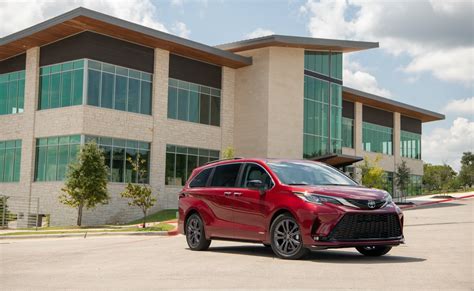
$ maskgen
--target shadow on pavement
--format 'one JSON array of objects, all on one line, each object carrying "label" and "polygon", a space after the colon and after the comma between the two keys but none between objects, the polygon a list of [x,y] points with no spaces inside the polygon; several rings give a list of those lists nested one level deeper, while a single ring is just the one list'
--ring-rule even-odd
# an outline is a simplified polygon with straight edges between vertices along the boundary
[{"label": "shadow on pavement", "polygon": [[[402,263],[413,263],[425,261],[427,259],[421,258],[387,255],[380,257],[366,257],[360,254],[354,249],[354,252],[349,253],[347,252],[342,252],[335,250],[323,250],[313,251],[303,260],[326,263],[338,263],[361,264],[379,264]],[[230,254],[255,256],[273,258],[277,259],[272,250],[266,247],[255,245],[257,246],[240,246],[218,247],[210,247],[208,252],[214,252]]]}]

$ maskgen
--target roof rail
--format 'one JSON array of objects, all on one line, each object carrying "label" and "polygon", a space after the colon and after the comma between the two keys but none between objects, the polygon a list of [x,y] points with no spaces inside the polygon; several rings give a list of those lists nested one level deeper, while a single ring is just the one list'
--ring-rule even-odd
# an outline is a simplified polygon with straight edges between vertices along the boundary
[{"label": "roof rail", "polygon": [[205,163],[204,165],[207,165],[223,161],[235,160],[239,160],[244,158],[242,157],[233,157],[235,158],[230,158],[215,160]]}]

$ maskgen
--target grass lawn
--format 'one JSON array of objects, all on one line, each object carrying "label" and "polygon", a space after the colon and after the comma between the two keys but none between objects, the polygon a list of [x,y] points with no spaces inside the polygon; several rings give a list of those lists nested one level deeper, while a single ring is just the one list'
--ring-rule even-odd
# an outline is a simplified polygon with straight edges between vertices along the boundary
[{"label": "grass lawn", "polygon": [[[176,209],[165,209],[152,214],[148,215],[146,221],[147,223],[152,222],[159,222],[171,220],[177,218],[176,214],[178,210]],[[143,222],[143,220],[141,219],[137,219],[126,224],[139,224]]]},{"label": "grass lawn", "polygon": [[91,228],[93,227],[78,228],[80,227],[57,227],[53,229],[48,227],[47,230],[29,231],[9,232],[11,233],[0,234],[0,236],[7,236],[28,235],[51,234],[59,234],[78,233],[109,232],[139,232],[162,231],[169,231],[174,229],[175,227],[172,225],[164,223],[160,223],[160,224],[145,228],[132,227],[112,228],[108,227],[105,229],[97,229],[97,227]]}]

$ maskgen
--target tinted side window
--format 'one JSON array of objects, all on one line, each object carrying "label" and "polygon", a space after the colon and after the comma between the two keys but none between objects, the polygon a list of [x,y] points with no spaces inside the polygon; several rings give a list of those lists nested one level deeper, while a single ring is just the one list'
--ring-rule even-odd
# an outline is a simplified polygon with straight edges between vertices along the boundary
[{"label": "tinted side window", "polygon": [[214,174],[212,179],[211,186],[218,187],[235,187],[236,182],[239,171],[241,164],[228,164],[230,165],[225,165],[216,167]]},{"label": "tinted side window", "polygon": [[210,174],[212,170],[212,168],[209,168],[202,171],[190,182],[189,187],[193,188],[194,187],[205,187]]},{"label": "tinted side window", "polygon": [[254,164],[247,164],[243,174],[241,183],[241,187],[246,188],[248,187],[247,184],[250,181],[255,180],[259,180],[263,182],[269,190],[273,185],[271,178],[267,172],[261,166]]}]

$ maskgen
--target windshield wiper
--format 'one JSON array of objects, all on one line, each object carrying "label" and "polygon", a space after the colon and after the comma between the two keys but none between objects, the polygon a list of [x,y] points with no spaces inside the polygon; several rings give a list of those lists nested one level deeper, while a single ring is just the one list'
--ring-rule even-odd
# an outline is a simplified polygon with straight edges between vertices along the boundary
[{"label": "windshield wiper", "polygon": [[342,184],[335,184],[328,183],[324,184],[319,184],[317,185],[326,186],[358,186],[358,185]]},{"label": "windshield wiper", "polygon": [[296,186],[301,185],[306,186],[304,185],[308,185],[310,184],[303,182],[299,182],[301,183],[290,183],[286,185],[291,185],[294,186],[292,185]]}]

